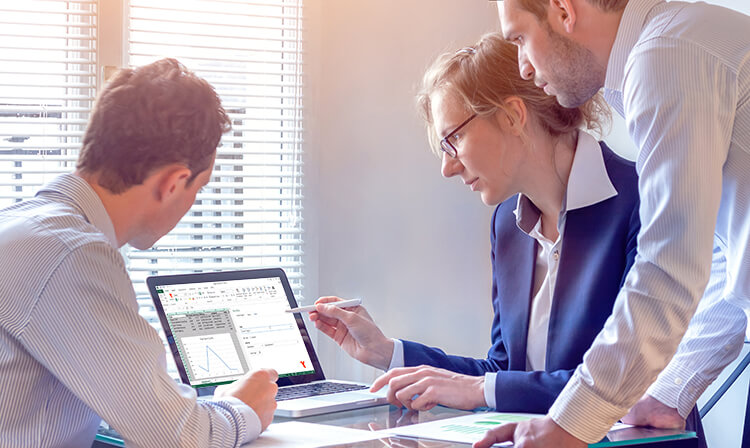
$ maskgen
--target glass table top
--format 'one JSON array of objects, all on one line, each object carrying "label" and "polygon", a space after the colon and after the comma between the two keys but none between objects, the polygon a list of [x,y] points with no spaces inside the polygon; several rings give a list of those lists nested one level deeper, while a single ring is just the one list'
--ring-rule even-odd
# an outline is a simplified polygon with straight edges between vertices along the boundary
[{"label": "glass table top", "polygon": [[[373,431],[439,420],[469,414],[470,412],[438,406],[429,411],[416,412],[388,405],[373,407],[349,411],[345,411],[301,418],[290,418],[276,417],[273,422],[277,423],[295,421]],[[612,430],[606,438],[598,443],[589,445],[592,448],[627,446],[665,441],[675,441],[695,438],[695,433],[678,430],[665,430],[637,427]],[[394,448],[440,448],[452,446],[471,446],[467,444],[390,436],[380,439],[343,445],[330,445],[330,447],[375,448],[389,447]],[[120,435],[103,423],[95,440],[117,446],[124,446]]]}]

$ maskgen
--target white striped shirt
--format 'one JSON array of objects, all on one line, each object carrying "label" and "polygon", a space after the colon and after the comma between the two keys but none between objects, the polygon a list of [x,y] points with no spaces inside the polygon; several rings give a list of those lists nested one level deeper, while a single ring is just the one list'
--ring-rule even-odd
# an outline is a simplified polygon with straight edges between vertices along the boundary
[{"label": "white striped shirt", "polygon": [[189,386],[177,384],[166,372],[164,347],[156,331],[139,314],[134,290],[117,247],[113,225],[98,196],[82,178],[71,174],[61,176],[42,189],[34,199],[19,203],[0,211],[0,447],[90,447],[102,417],[121,434],[128,447],[234,447],[256,438],[260,431],[260,421],[251,408],[234,398],[213,402],[196,401],[196,395]]},{"label": "white striped shirt", "polygon": [[687,417],[701,395],[718,376],[724,368],[740,354],[744,343],[747,320],[743,312],[738,308],[724,299],[724,290],[726,286],[726,257],[717,241],[714,251],[710,280],[696,312],[691,321],[676,354],[648,390],[648,394],[670,407],[676,408],[683,418]]},{"label": "white striped shirt", "polygon": [[[672,357],[708,283],[714,238],[726,255],[726,280],[724,310],[711,310],[719,315],[743,315],[741,309],[750,306],[750,17],[713,5],[653,0],[630,0],[624,11],[608,63],[604,94],[608,102],[625,118],[630,136],[639,149],[636,167],[639,173],[641,231],[638,240],[638,255],[615,304],[614,313],[550,411],[550,416],[567,431],[588,443],[596,442],[637,401]],[[681,348],[702,357],[709,350],[698,350],[686,341]],[[703,342],[716,343],[711,337]]]}]

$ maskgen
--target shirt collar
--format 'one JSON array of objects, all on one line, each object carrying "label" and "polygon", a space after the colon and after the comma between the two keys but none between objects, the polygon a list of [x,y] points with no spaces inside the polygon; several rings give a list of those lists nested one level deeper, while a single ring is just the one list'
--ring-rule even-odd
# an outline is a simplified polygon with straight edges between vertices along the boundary
[{"label": "shirt collar", "polygon": [[648,14],[656,5],[664,2],[664,0],[629,0],[625,8],[620,22],[615,40],[609,57],[604,87],[603,88],[622,92],[626,62],[641,33]]},{"label": "shirt collar", "polygon": [[41,188],[36,195],[58,194],[64,196],[67,202],[79,209],[88,222],[95,227],[106,236],[110,243],[114,248],[118,248],[118,245],[113,224],[100,198],[87,182],[80,177],[74,174],[63,174]]},{"label": "shirt collar", "polygon": [[[558,226],[563,222],[565,214],[569,211],[589,206],[606,200],[617,195],[618,193],[611,181],[605,165],[601,148],[595,138],[588,133],[580,131],[568,181],[565,197]],[[523,231],[529,235],[539,220],[541,212],[525,195],[519,194],[515,213],[517,226]]]},{"label": "shirt collar", "polygon": [[589,206],[603,201],[617,195],[618,193],[611,181],[605,165],[601,147],[596,139],[588,133],[579,132],[577,146],[568,181],[564,210],[568,211]]}]

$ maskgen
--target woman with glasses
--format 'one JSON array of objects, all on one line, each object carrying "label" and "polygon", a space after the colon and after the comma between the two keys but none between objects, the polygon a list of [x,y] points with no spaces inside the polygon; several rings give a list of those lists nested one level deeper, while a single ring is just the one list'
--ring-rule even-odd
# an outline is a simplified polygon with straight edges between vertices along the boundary
[{"label": "woman with glasses", "polygon": [[[459,178],[489,206],[497,206],[491,222],[493,319],[490,348],[485,360],[456,356],[419,343],[386,338],[363,307],[341,309],[324,303],[341,300],[335,297],[323,297],[310,317],[318,329],[336,341],[350,355],[366,364],[389,371],[375,381],[373,390],[389,384],[390,403],[421,411],[439,404],[467,410],[485,406],[504,411],[546,413],[612,311],[615,299],[636,254],[636,240],[639,229],[637,179],[634,164],[621,158],[581,128],[601,129],[597,117],[604,111],[598,98],[576,109],[566,109],[531,80],[522,79],[517,68],[517,48],[495,33],[484,36],[475,46],[440,56],[426,73],[418,102],[433,147],[442,157],[442,176]],[[450,332],[450,319],[441,324]]]}]

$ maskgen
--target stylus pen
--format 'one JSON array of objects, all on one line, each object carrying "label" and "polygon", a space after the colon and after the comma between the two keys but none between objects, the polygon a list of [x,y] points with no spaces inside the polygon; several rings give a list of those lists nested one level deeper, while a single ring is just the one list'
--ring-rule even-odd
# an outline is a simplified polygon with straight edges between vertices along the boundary
[{"label": "stylus pen", "polygon": [[[353,299],[334,302],[327,302],[326,305],[332,305],[338,307],[344,308],[349,307],[354,307],[359,305],[362,303],[362,299]],[[286,310],[287,313],[308,312],[316,310],[316,305],[309,305],[307,306],[297,307]]]}]

